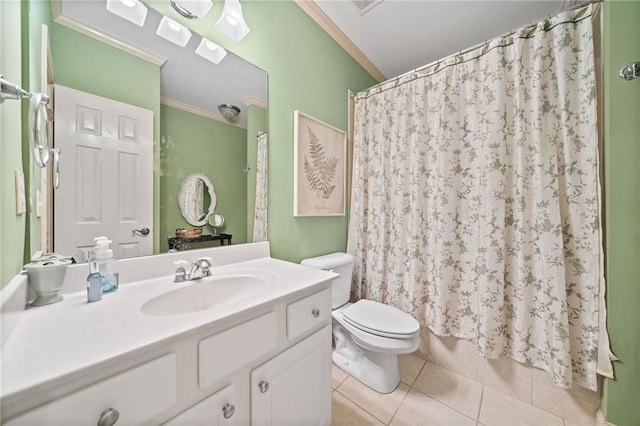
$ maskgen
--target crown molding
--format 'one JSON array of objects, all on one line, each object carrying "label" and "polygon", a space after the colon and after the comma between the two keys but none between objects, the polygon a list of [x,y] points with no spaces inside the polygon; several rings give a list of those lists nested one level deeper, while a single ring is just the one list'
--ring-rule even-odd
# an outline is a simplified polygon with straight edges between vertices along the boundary
[{"label": "crown molding", "polygon": [[161,97],[160,100],[161,104],[162,104],[175,108],[197,115],[214,120],[221,122],[228,125],[241,128],[247,130],[247,123],[239,121],[235,122],[231,122],[225,119],[222,115],[200,108],[189,105],[176,100],[164,97]]},{"label": "crown molding", "polygon": [[53,21],[68,28],[79,32],[83,34],[140,58],[159,66],[161,66],[166,62],[166,58],[141,48],[132,45],[109,33],[99,30],[83,21],[65,14],[60,0],[52,0],[51,7]]},{"label": "crown molding", "polygon": [[368,72],[373,77],[380,83],[388,79],[382,73],[368,58],[342,31],[324,12],[313,0],[295,0],[295,3],[328,34]]},{"label": "crown molding", "polygon": [[263,100],[253,96],[247,98],[243,101],[244,105],[248,107],[252,105],[265,109],[267,109],[267,103]]}]

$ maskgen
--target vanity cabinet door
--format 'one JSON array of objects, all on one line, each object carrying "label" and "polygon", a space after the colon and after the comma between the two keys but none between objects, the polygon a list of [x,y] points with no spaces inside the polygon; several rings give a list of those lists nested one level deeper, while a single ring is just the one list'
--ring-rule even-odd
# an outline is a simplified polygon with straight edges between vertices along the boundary
[{"label": "vanity cabinet door", "polygon": [[329,424],[331,419],[331,326],[326,326],[251,372],[251,424],[269,424],[322,425]]},{"label": "vanity cabinet door", "polygon": [[175,354],[169,354],[125,371],[108,379],[99,382],[42,406],[33,409],[5,423],[7,426],[22,425],[111,425],[117,420],[118,425],[134,425],[143,424],[175,404],[176,400],[177,371]]},{"label": "vanity cabinet door", "polygon": [[166,426],[191,425],[206,426],[225,425],[237,423],[240,413],[236,413],[236,408],[234,394],[234,387],[229,385],[190,408],[163,425]]}]

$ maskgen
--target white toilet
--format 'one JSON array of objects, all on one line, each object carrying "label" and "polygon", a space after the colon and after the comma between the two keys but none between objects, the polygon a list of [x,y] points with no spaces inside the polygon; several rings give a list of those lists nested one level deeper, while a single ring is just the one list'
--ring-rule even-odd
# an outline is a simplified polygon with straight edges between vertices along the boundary
[{"label": "white toilet", "polygon": [[380,393],[388,393],[393,391],[400,382],[397,355],[414,352],[419,346],[419,323],[410,315],[394,307],[368,300],[360,300],[353,304],[349,302],[354,261],[354,256],[344,253],[334,253],[326,255],[302,260],[300,264],[319,269],[328,270],[340,274],[339,278],[334,279],[332,285],[333,333],[335,340],[335,348],[332,354],[333,362],[344,371]]}]

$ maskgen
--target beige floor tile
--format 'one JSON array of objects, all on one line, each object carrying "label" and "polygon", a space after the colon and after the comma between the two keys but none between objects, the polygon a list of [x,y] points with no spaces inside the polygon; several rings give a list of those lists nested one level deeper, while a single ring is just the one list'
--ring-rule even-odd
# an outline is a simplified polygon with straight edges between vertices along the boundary
[{"label": "beige floor tile", "polygon": [[482,385],[465,377],[445,369],[430,362],[427,363],[414,383],[414,388],[441,402],[473,419],[477,419],[482,393]]},{"label": "beige floor tile", "polygon": [[485,386],[480,411],[479,420],[482,424],[494,426],[504,425],[506,426],[527,425],[536,426],[540,425],[551,426],[555,425],[559,426],[563,426],[563,419],[515,398]]},{"label": "beige floor tile", "polygon": [[392,421],[390,426],[418,426],[427,425],[431,426],[446,425],[475,426],[476,422],[460,413],[416,390],[411,389],[401,405],[398,411]]},{"label": "beige floor tile", "polygon": [[415,355],[411,354],[402,354],[398,356],[399,369],[400,375],[400,380],[410,386],[412,385],[425,364],[427,361]]},{"label": "beige floor tile", "polygon": [[335,389],[346,379],[349,375],[334,364],[332,364],[332,388]]},{"label": "beige floor tile", "polygon": [[340,425],[365,426],[371,425],[380,426],[383,424],[340,393],[334,391],[332,395],[332,419],[331,424],[336,426]]},{"label": "beige floor tile", "polygon": [[551,413],[564,418],[568,421],[582,425],[593,425],[596,421],[596,415],[599,405],[587,401],[581,398],[577,398],[568,391],[558,386],[544,384],[534,380],[533,387],[532,404]]},{"label": "beige floor tile", "polygon": [[388,394],[383,394],[379,393],[352,377],[348,377],[336,390],[345,396],[362,408],[384,423],[388,424],[397,410],[409,389],[407,385],[402,383],[392,392]]},{"label": "beige floor tile", "polygon": [[533,373],[532,368],[521,364],[509,357],[502,357],[504,358],[490,360],[482,358],[478,359],[478,368],[477,381],[500,392],[514,397],[531,405],[532,399],[532,379]]}]

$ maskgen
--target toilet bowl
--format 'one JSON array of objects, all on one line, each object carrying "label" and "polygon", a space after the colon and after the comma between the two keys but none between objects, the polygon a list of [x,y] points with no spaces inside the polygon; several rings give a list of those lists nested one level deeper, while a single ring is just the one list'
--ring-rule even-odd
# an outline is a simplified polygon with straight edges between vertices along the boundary
[{"label": "toilet bowl", "polygon": [[370,300],[360,300],[355,303],[348,303],[349,299],[354,260],[353,256],[345,253],[333,253],[326,255],[302,260],[301,264],[319,269],[329,270],[340,275],[332,283],[332,330],[335,342],[335,348],[332,353],[332,360],[340,368],[352,376],[380,393],[391,393],[400,382],[397,355],[414,352],[419,346],[419,323],[410,315],[394,307]]}]

